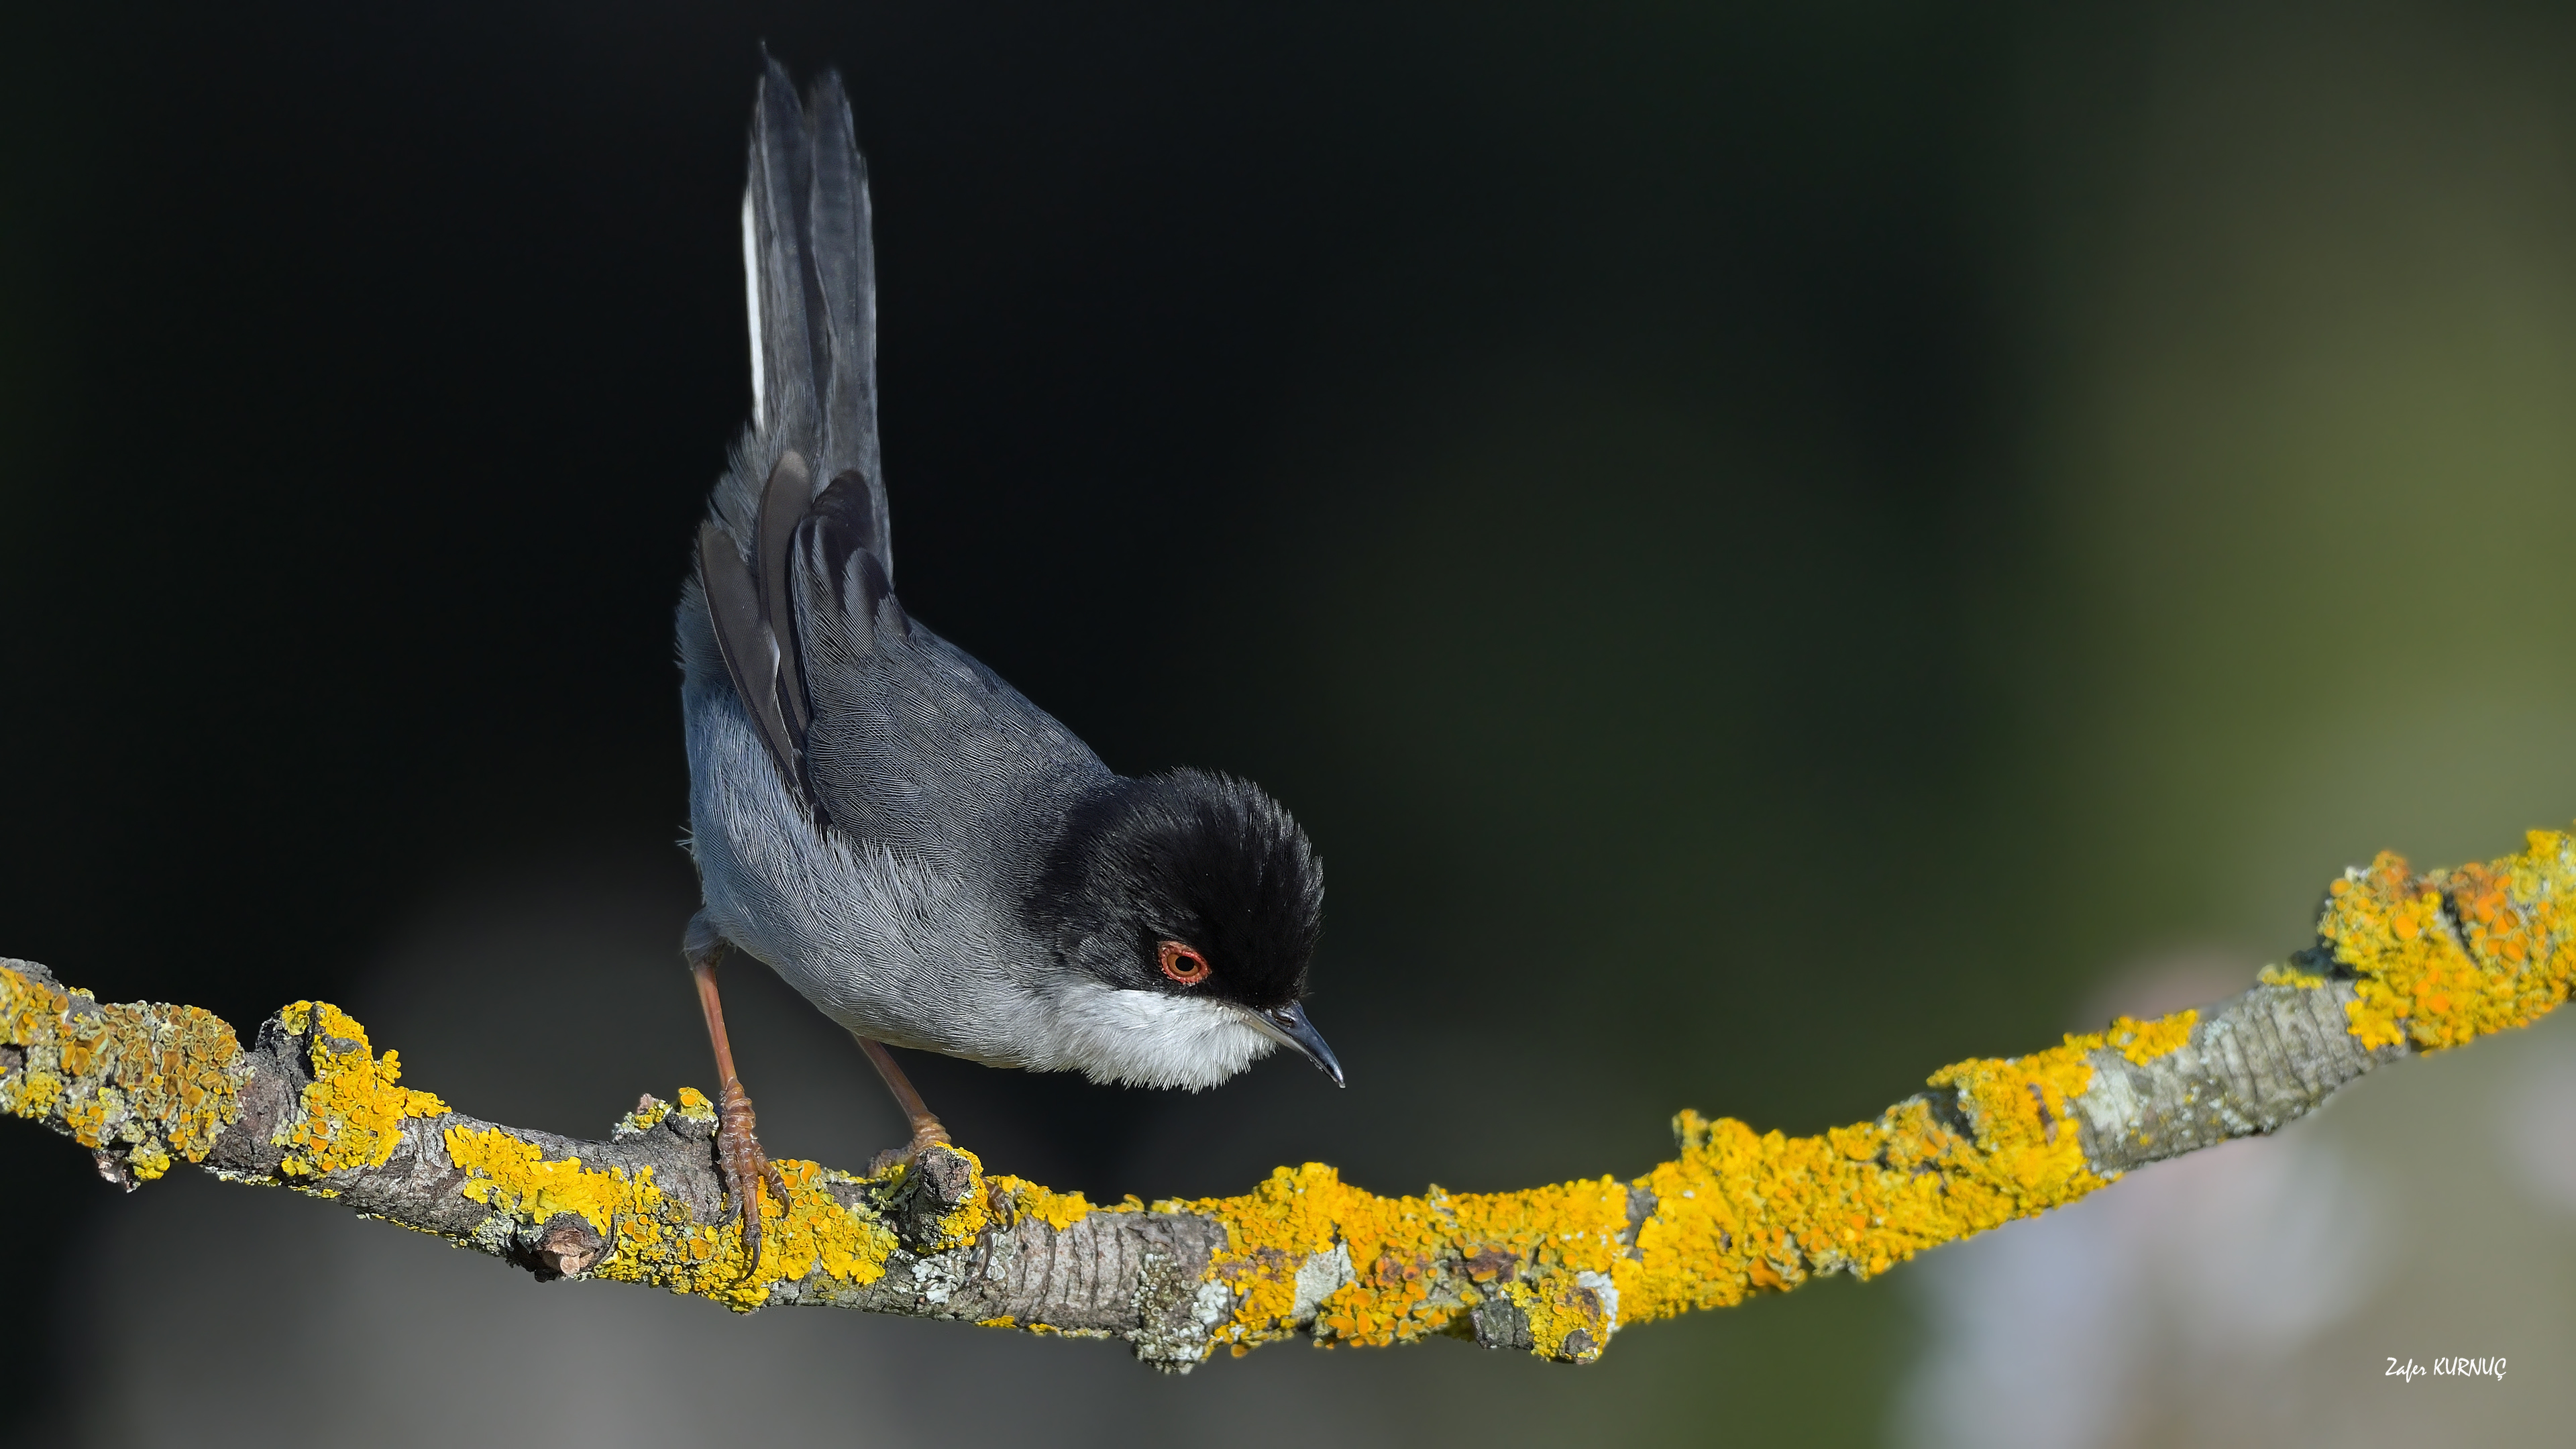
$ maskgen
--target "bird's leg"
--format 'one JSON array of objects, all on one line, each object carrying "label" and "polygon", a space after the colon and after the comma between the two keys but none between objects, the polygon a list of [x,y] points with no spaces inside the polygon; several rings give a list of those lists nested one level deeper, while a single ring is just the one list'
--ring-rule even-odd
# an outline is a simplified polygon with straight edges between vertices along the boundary
[{"label": "bird's leg", "polygon": [[724,950],[724,942],[694,925],[684,951],[695,980],[720,1079],[716,1141],[720,1169],[730,1210],[742,1219],[746,1277],[758,1267],[763,1222],[759,1199],[760,1185],[765,1181],[784,1208],[789,1200],[782,1176],[766,1157],[756,1137],[753,1105],[735,1073],[713,966]]},{"label": "bird's leg", "polygon": [[885,1171],[897,1162],[915,1159],[929,1146],[949,1144],[950,1138],[942,1124],[928,1109],[886,1046],[873,1040],[859,1038],[859,1044],[877,1070],[910,1124],[911,1138],[907,1147],[882,1153],[872,1165],[872,1175]]}]

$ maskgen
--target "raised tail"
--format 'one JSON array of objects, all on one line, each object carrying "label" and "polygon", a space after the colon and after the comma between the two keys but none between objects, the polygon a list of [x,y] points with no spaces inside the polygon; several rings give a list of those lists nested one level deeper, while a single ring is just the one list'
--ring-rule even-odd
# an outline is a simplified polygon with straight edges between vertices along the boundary
[{"label": "raised tail", "polygon": [[715,512],[751,553],[764,486],[778,457],[789,449],[801,454],[816,492],[852,472],[862,478],[874,512],[875,551],[890,580],[892,572],[878,433],[876,366],[876,303],[866,166],[857,148],[847,96],[837,72],[825,72],[802,107],[785,67],[772,58],[761,81],[752,125],[742,220],[754,390],[754,434],[747,468],[737,465]]},{"label": "raised tail", "polygon": [[[786,68],[771,58],[759,87],[749,146],[749,174],[742,215],[754,391],[754,422],[710,500],[710,518],[701,530],[696,586],[684,593],[681,614],[682,654],[692,677],[713,676],[718,656],[752,724],[809,810],[816,807],[803,752],[810,714],[790,585],[790,555],[798,530],[824,494],[844,555],[852,549],[871,555],[879,593],[891,590],[890,530],[878,446],[875,363],[875,295],[868,190],[846,96],[837,73],[826,72],[801,107]],[[702,611],[710,628],[701,636],[692,620]]]}]

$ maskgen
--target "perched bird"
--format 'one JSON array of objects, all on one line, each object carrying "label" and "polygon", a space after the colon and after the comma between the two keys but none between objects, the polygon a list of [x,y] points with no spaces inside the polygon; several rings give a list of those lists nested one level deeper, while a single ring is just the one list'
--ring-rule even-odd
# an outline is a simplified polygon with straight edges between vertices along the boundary
[{"label": "perched bird", "polygon": [[874,281],[867,182],[840,78],[826,73],[804,107],[774,59],[758,88],[742,217],[751,321],[754,416],[713,493],[677,618],[691,791],[691,841],[704,901],[684,939],[721,1077],[719,1148],[724,1180],[757,1262],[760,1182],[784,1195],[757,1142],[752,1106],[731,1060],[713,968],[728,944],[762,960],[860,1041],[912,1123],[911,1153],[947,1138],[886,1048],[931,1050],[999,1067],[1080,1071],[1103,1083],[1204,1089],[1284,1044],[1341,1083],[1342,1070],[1300,1006],[1321,924],[1322,870],[1305,834],[1281,805],[1249,781],[1188,768],[1136,779],[1113,774],[1081,740],[973,658],[911,618],[897,597],[877,424]]}]

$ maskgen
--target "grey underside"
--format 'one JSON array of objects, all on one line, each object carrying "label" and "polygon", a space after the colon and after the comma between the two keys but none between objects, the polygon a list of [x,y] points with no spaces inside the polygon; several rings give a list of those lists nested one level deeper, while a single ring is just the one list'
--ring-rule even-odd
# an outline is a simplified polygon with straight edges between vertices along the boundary
[{"label": "grey underside", "polygon": [[678,617],[691,780],[692,850],[701,873],[707,927],[770,964],[836,1020],[864,1036],[1005,1065],[1060,1066],[1022,1028],[1031,999],[1051,990],[1041,969],[1049,948],[1022,923],[1019,907],[1076,798],[1114,777],[1079,739],[969,656],[909,619],[890,591],[892,556],[876,428],[873,277],[865,181],[837,78],[816,87],[809,131],[784,72],[773,63],[761,91],[750,164],[761,374],[759,423],[742,438],[709,512],[748,566],[754,564],[762,487],[790,449],[809,463],[809,500],[846,473],[864,480],[874,521],[862,550],[879,571],[872,589],[857,554],[833,575],[825,550],[799,545],[788,563],[796,651],[812,721],[802,741],[812,805],[754,727],[727,664],[700,580],[686,586]]}]

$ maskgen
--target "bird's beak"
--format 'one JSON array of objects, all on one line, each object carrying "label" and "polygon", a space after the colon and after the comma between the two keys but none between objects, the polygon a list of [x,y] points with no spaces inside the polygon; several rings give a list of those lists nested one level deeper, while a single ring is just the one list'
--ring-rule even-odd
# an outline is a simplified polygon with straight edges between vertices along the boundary
[{"label": "bird's beak", "polygon": [[1302,1005],[1293,1003],[1282,1007],[1269,1009],[1244,1008],[1246,1016],[1257,1029],[1274,1040],[1299,1052],[1328,1076],[1338,1088],[1345,1085],[1344,1075],[1332,1050],[1307,1018]]}]

